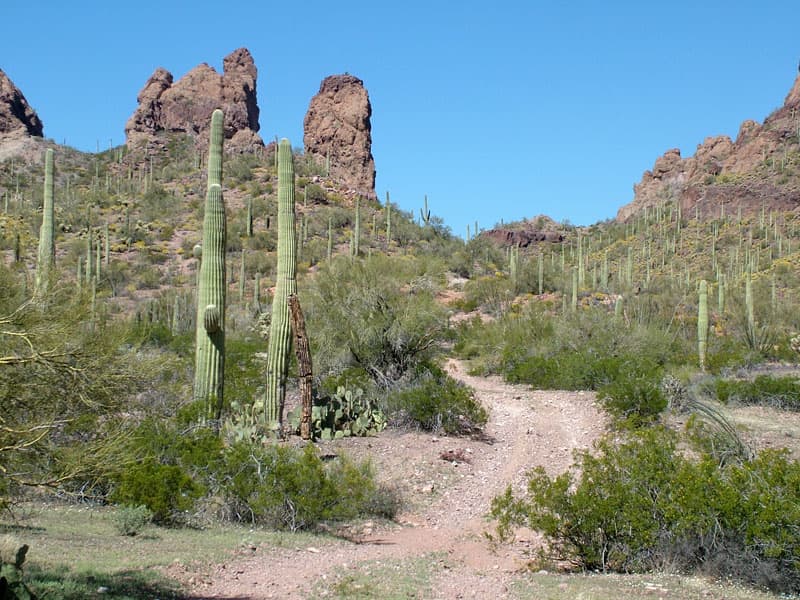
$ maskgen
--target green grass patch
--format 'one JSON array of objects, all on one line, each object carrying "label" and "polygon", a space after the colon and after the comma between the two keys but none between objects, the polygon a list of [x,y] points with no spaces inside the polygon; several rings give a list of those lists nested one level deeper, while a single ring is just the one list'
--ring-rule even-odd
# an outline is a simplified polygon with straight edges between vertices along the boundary
[{"label": "green grass patch", "polygon": [[[159,575],[153,568],[177,563],[215,563],[224,561],[240,548],[251,546],[264,547],[279,547],[311,545],[322,547],[328,543],[325,537],[304,533],[274,532],[231,524],[210,526],[203,529],[147,527],[137,536],[124,536],[119,533],[116,524],[117,509],[37,504],[29,504],[17,511],[16,519],[7,518],[0,525],[0,534],[6,534],[30,546],[25,565],[25,580],[34,592],[49,599],[96,598],[113,599],[182,598],[175,583]],[[98,594],[100,588],[108,589]]]}]

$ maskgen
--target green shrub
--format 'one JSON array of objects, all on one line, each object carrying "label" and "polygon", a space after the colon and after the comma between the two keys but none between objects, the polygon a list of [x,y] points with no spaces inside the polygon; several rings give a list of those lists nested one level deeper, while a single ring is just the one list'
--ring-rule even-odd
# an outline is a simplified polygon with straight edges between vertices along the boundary
[{"label": "green shrub", "polygon": [[110,498],[114,502],[134,506],[142,505],[151,511],[154,522],[164,524],[180,521],[180,513],[192,509],[195,499],[201,494],[201,489],[184,469],[177,465],[161,464],[151,457],[124,470],[119,476]]},{"label": "green shrub", "polygon": [[638,427],[654,421],[667,406],[667,400],[661,388],[660,381],[650,376],[623,371],[599,389],[598,397],[612,416],[619,422],[627,426]]},{"label": "green shrub", "polygon": [[[429,283],[436,279],[436,273],[428,273],[435,266],[420,260],[376,256],[355,262],[343,257],[324,264],[310,285],[308,308],[304,304],[316,370],[322,374],[336,373],[350,367],[362,368],[377,386],[387,389],[439,351],[439,343],[446,336],[447,324],[445,310],[435,299],[435,290],[427,286],[414,286],[422,279]],[[414,289],[406,292],[404,287]]]},{"label": "green shrub", "polygon": [[153,515],[151,511],[144,505],[136,506],[122,506],[118,508],[113,517],[113,522],[116,529],[120,535],[129,536],[133,536],[137,535],[152,521]]},{"label": "green shrub", "polygon": [[717,379],[714,391],[717,398],[720,402],[727,403],[733,401],[746,405],[756,405],[767,406],[796,411],[800,411],[800,380],[796,377],[774,377],[767,375],[759,375],[753,381],[741,380]]},{"label": "green shrub", "polygon": [[224,498],[228,518],[262,524],[281,529],[295,530],[312,528],[323,521],[349,519],[362,515],[393,516],[387,513],[397,509],[397,504],[387,500],[387,491],[376,484],[372,467],[369,463],[356,464],[341,456],[331,463],[323,462],[312,444],[301,450],[281,445],[255,447],[248,443],[238,443],[226,449],[222,467],[219,472],[219,486],[217,493]]},{"label": "green shrub", "polygon": [[764,451],[753,461],[720,466],[714,458],[704,455],[693,461],[677,451],[678,435],[660,427],[637,431],[619,443],[607,437],[596,447],[596,454],[580,453],[576,467],[579,476],[569,472],[551,479],[541,466],[531,473],[526,496],[517,498],[510,489],[492,501],[492,516],[498,519],[500,533],[507,536],[513,527],[521,524],[543,532],[548,538],[550,552],[559,559],[577,560],[584,568],[636,572],[660,568],[697,569],[786,591],[800,591],[800,527],[800,463],[789,461],[785,452]]},{"label": "green shrub", "polygon": [[431,366],[408,387],[390,393],[387,402],[390,421],[399,425],[419,427],[424,430],[458,435],[471,433],[487,424],[488,412],[478,401],[470,388],[452,378],[437,367]]}]

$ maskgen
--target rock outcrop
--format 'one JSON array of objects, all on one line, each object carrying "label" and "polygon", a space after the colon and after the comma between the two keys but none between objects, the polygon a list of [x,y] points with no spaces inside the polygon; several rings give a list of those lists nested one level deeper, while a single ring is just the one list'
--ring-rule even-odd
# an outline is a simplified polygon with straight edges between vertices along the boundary
[{"label": "rock outcrop", "polygon": [[0,136],[12,134],[16,136],[20,134],[39,137],[43,137],[43,124],[35,111],[31,108],[21,90],[11,81],[4,71],[0,69]]},{"label": "rock outcrop", "polygon": [[224,58],[222,75],[205,63],[194,68],[175,83],[170,72],[160,67],[155,70],[140,92],[137,98],[139,105],[128,121],[125,130],[128,143],[136,144],[149,141],[165,132],[178,132],[195,136],[200,145],[207,144],[211,113],[217,108],[221,108],[225,114],[226,149],[244,150],[263,143],[257,133],[259,129],[259,110],[256,93],[257,70],[250,52],[245,48],[239,48]]},{"label": "rock outcrop", "polygon": [[682,158],[679,149],[671,149],[656,160],[652,169],[644,172],[641,181],[634,186],[634,201],[618,210],[617,221],[624,222],[645,208],[668,202],[678,202],[684,214],[694,218],[695,212],[702,217],[718,216],[724,208],[725,214],[736,214],[741,208],[742,214],[753,214],[765,205],[768,209],[791,210],[800,206],[800,154],[797,149],[800,142],[800,76],[798,76],[782,107],[770,114],[762,125],[749,119],[742,123],[735,141],[726,136],[707,137],[692,157]]},{"label": "rock outcrop", "polygon": [[540,215],[507,227],[501,227],[481,232],[480,237],[484,237],[501,246],[511,246],[528,247],[536,243],[546,242],[553,243],[561,243],[564,239],[564,235],[558,231],[558,224],[545,215]]},{"label": "rock outcrop", "polygon": [[313,156],[319,163],[329,165],[329,176],[355,193],[371,198],[375,198],[375,167],[371,149],[371,106],[367,92],[361,80],[348,74],[329,76],[322,81],[319,92],[311,100],[304,122],[304,144],[306,154]]}]

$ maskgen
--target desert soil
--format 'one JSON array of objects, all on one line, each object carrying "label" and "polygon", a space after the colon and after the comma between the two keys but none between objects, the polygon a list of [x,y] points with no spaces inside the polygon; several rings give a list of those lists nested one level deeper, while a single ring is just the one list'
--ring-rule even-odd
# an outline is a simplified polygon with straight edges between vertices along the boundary
[{"label": "desert soil", "polygon": [[526,471],[540,464],[552,475],[565,471],[573,462],[573,451],[590,447],[605,429],[605,417],[591,392],[536,391],[505,383],[499,377],[476,377],[468,375],[463,364],[452,360],[447,366],[452,375],[472,388],[491,415],[481,439],[444,437],[416,432],[389,432],[375,438],[350,439],[324,445],[323,452],[345,452],[354,457],[370,457],[386,483],[395,486],[405,501],[403,511],[393,523],[365,522],[337,532],[337,537],[322,537],[316,546],[281,548],[252,548],[219,565],[172,565],[166,573],[179,579],[195,598],[266,598],[297,599],[324,596],[325,581],[332,585],[351,571],[369,565],[433,555],[446,560],[447,569],[438,569],[431,586],[438,598],[506,598],[509,583],[541,541],[531,532],[524,533],[511,544],[493,545],[483,532],[493,532],[492,524],[485,519],[492,499],[511,485],[516,489],[524,487]]}]

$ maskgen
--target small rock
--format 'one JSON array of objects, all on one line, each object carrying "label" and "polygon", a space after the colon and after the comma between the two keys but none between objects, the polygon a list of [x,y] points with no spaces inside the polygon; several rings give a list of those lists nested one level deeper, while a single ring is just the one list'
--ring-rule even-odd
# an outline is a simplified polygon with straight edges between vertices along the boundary
[{"label": "small rock", "polygon": [[308,547],[307,550],[308,552],[313,553],[320,553],[320,550],[314,547]]},{"label": "small rock", "polygon": [[101,586],[97,588],[96,592],[99,594],[106,594],[109,592],[109,588],[105,586]]}]

